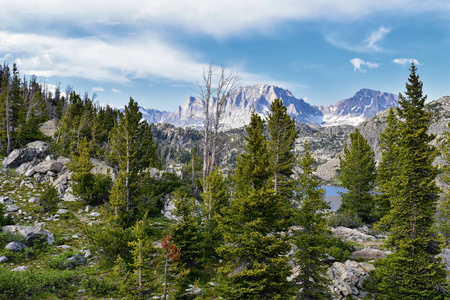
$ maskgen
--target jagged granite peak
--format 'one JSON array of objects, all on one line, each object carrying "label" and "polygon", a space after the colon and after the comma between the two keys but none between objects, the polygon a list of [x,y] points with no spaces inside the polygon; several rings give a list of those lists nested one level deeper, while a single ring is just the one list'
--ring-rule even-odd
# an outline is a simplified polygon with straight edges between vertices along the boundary
[{"label": "jagged granite peak", "polygon": [[[298,121],[306,124],[326,126],[339,125],[356,125],[368,118],[372,117],[378,112],[389,107],[398,106],[398,97],[392,94],[366,89],[362,89],[349,99],[343,100],[334,105],[324,106],[315,106],[311,105],[300,98],[296,98],[289,90],[267,84],[256,84],[249,86],[237,88],[227,100],[222,120],[225,125],[224,129],[238,128],[248,124],[253,110],[262,117],[266,116],[274,99],[278,98],[283,100],[289,114]],[[201,98],[191,96],[174,112],[163,112],[141,108],[144,118],[151,123],[168,123],[175,126],[201,128],[203,124],[203,112],[204,102]]]},{"label": "jagged granite peak", "polygon": [[379,112],[391,107],[398,107],[398,96],[390,93],[383,92],[367,89],[360,89],[353,97],[340,101],[334,105],[324,106],[318,106],[318,108],[323,114],[323,118],[320,120],[315,119],[323,126],[342,125],[351,125],[355,126],[367,119],[374,117]]}]

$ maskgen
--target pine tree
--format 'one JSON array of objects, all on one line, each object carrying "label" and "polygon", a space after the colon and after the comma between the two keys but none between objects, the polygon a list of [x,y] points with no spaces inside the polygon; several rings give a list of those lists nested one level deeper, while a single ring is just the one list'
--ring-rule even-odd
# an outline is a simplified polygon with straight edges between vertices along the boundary
[{"label": "pine tree", "polygon": [[154,144],[150,125],[146,122],[141,122],[142,114],[139,110],[137,102],[130,98],[129,104],[125,108],[124,113],[120,112],[118,121],[109,134],[110,159],[119,166],[119,173],[110,197],[110,203],[118,203],[115,208],[116,214],[119,209],[124,209],[130,214],[135,204],[134,201],[139,192],[139,182],[144,175],[143,170],[154,165],[157,161],[156,156],[156,148]]},{"label": "pine tree", "polygon": [[293,173],[293,167],[295,163],[295,156],[293,152],[295,140],[297,133],[295,126],[295,119],[293,119],[288,115],[286,107],[281,99],[274,99],[271,105],[267,118],[268,143],[268,147],[270,155],[270,167],[272,175],[273,189],[284,196],[292,197],[294,182],[290,177]]},{"label": "pine tree", "polygon": [[218,227],[224,239],[224,244],[217,249],[220,256],[224,258],[226,264],[219,272],[223,281],[219,288],[222,295],[228,299],[290,299],[292,295],[292,290],[287,278],[291,273],[291,269],[287,263],[287,257],[281,256],[291,249],[289,244],[281,233],[287,230],[291,222],[290,218],[290,211],[286,200],[273,190],[269,188],[268,155],[265,138],[263,132],[263,120],[253,113],[250,124],[246,129],[248,134],[245,152],[241,154],[238,160],[234,179],[236,190],[229,204],[223,211],[223,216],[218,217]]},{"label": "pine tree", "polygon": [[422,91],[423,84],[416,73],[416,67],[412,63],[411,71],[406,88],[406,96],[400,95],[399,107],[397,111],[401,121],[399,125],[399,172],[394,179],[396,183],[395,191],[390,199],[391,207],[389,214],[382,219],[381,223],[388,221],[390,234],[385,244],[395,252],[388,256],[379,263],[373,275],[368,281],[368,285],[379,299],[445,299],[448,295],[445,289],[446,281],[446,273],[440,258],[436,257],[441,251],[441,242],[437,237],[432,228],[436,211],[439,189],[434,181],[437,174],[437,168],[432,165],[436,152],[435,147],[429,144],[436,136],[426,132],[429,126],[430,114],[424,108],[425,98]]},{"label": "pine tree", "polygon": [[206,191],[208,192],[202,193],[203,203],[201,207],[203,218],[203,230],[204,234],[203,241],[205,254],[207,258],[215,254],[215,249],[220,245],[222,238],[217,226],[217,219],[223,214],[222,212],[228,204],[229,200],[229,194],[227,185],[222,173],[219,170],[217,166],[215,171],[210,173],[203,184],[207,186]]},{"label": "pine tree", "polygon": [[342,204],[337,212],[348,212],[356,216],[364,222],[373,222],[373,211],[374,207],[373,196],[370,194],[374,187],[374,183],[376,176],[376,172],[374,154],[364,137],[360,133],[356,127],[354,132],[350,134],[350,148],[346,144],[343,157],[339,155],[341,173],[338,178],[342,182],[342,186],[348,190],[346,193],[342,194]]},{"label": "pine tree", "polygon": [[327,255],[327,242],[329,235],[327,216],[330,209],[329,203],[324,200],[324,191],[321,187],[321,180],[313,172],[317,171],[313,166],[314,161],[309,150],[309,146],[307,142],[305,144],[305,154],[302,158],[299,165],[302,170],[298,180],[298,187],[296,193],[296,197],[301,204],[300,209],[294,213],[295,220],[295,224],[301,228],[293,242],[298,248],[294,255],[294,262],[300,269],[300,273],[294,279],[297,284],[296,286],[300,289],[297,299],[330,299],[330,294],[328,286],[329,280],[326,274],[328,266],[325,262]]},{"label": "pine tree", "polygon": [[177,222],[170,227],[173,237],[176,238],[178,246],[182,249],[180,260],[181,264],[189,268],[193,268],[194,266],[199,267],[200,260],[202,259],[202,240],[201,221],[198,213],[195,199],[186,193],[180,192],[174,193],[175,214],[178,218]]},{"label": "pine tree", "polygon": [[246,143],[243,148],[244,152],[237,158],[234,182],[236,185],[235,193],[249,194],[251,190],[260,188],[267,183],[270,176],[269,163],[269,154],[267,148],[267,143],[264,134],[264,121],[256,114],[252,112],[250,124],[246,128],[247,136],[245,137]]},{"label": "pine tree", "polygon": [[128,246],[130,249],[132,261],[129,265],[120,255],[116,260],[114,269],[116,274],[121,278],[122,284],[122,289],[128,293],[131,291],[131,293],[141,298],[147,295],[156,289],[154,271],[155,266],[153,266],[152,256],[155,252],[149,236],[146,231],[148,219],[145,216],[144,219],[137,221],[135,225],[130,228],[130,232],[132,241],[128,242]]},{"label": "pine tree", "polygon": [[387,127],[384,132],[380,134],[380,146],[382,157],[377,170],[376,185],[376,193],[374,199],[376,204],[375,211],[376,219],[380,219],[384,216],[387,215],[391,207],[390,199],[393,195],[389,194],[395,192],[396,183],[394,182],[394,178],[397,178],[397,173],[399,169],[398,159],[399,153],[399,149],[398,144],[400,136],[398,131],[399,121],[398,121],[393,108],[390,108],[387,118]]}]

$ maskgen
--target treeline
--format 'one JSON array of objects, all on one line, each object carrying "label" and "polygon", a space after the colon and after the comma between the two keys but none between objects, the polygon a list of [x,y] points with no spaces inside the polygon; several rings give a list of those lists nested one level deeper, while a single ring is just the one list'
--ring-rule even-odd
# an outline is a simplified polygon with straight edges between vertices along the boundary
[{"label": "treeline", "polygon": [[14,63],[12,69],[5,63],[0,68],[0,155],[8,155],[12,150],[22,147],[32,140],[48,140],[39,129],[39,125],[46,121],[54,119],[58,121],[58,130],[52,145],[55,152],[67,156],[73,151],[77,150],[81,142],[85,137],[89,142],[93,151],[92,156],[103,159],[109,132],[118,116],[118,110],[109,106],[101,106],[95,103],[93,98],[89,98],[87,93],[82,97],[68,86],[63,96],[58,84],[52,93],[46,84],[39,83],[36,76],[26,77],[21,78],[18,68]]}]

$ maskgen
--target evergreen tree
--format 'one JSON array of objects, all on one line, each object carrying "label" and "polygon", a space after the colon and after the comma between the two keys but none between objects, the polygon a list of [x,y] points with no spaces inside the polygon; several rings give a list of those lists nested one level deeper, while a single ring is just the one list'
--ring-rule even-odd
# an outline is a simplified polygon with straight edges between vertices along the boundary
[{"label": "evergreen tree", "polygon": [[390,199],[393,195],[390,193],[394,193],[396,184],[393,178],[397,178],[397,173],[399,169],[398,159],[399,151],[398,143],[399,139],[398,125],[399,121],[397,119],[393,108],[390,108],[387,120],[387,127],[384,132],[380,134],[380,146],[382,154],[382,157],[377,170],[376,185],[376,193],[374,198],[376,205],[376,218],[379,219],[387,214],[391,207]]},{"label": "evergreen tree", "polygon": [[237,158],[234,182],[236,183],[235,193],[249,194],[251,190],[260,188],[267,183],[270,176],[269,163],[269,154],[267,148],[267,143],[264,134],[264,121],[256,113],[252,112],[250,124],[246,128],[247,136],[245,137],[246,143],[243,148],[244,152]]},{"label": "evergreen tree", "polygon": [[301,228],[293,242],[298,248],[294,255],[294,259],[295,265],[299,266],[301,272],[294,279],[300,291],[296,299],[330,299],[330,292],[328,287],[329,281],[326,274],[329,266],[324,262],[327,258],[327,243],[329,234],[327,217],[329,213],[330,207],[329,203],[324,200],[324,191],[321,187],[321,180],[314,173],[316,170],[313,166],[314,161],[309,150],[309,146],[306,141],[305,148],[305,154],[300,161],[300,165],[302,172],[299,176],[296,197],[301,204],[300,210],[294,212],[295,223]]},{"label": "evergreen tree", "polygon": [[262,119],[253,113],[250,125],[246,128],[248,135],[245,150],[238,159],[235,177],[236,190],[230,203],[223,211],[223,216],[218,215],[218,226],[225,242],[217,250],[227,264],[219,270],[223,282],[219,288],[223,296],[228,299],[290,299],[292,295],[292,290],[287,278],[291,273],[286,256],[281,256],[289,252],[290,246],[281,232],[286,231],[291,223],[290,212],[286,199],[282,198],[280,194],[269,188],[268,154],[266,144]]},{"label": "evergreen tree", "polygon": [[390,233],[385,245],[394,250],[393,254],[389,255],[379,263],[373,275],[368,282],[369,287],[377,298],[384,299],[445,299],[448,295],[445,289],[446,281],[446,274],[441,259],[437,257],[441,250],[441,242],[437,237],[432,228],[436,211],[439,189],[434,181],[437,174],[437,168],[432,165],[436,152],[435,147],[429,144],[436,136],[426,132],[429,126],[430,114],[424,108],[425,98],[422,92],[422,83],[416,73],[416,67],[412,63],[411,71],[406,88],[406,96],[400,95],[399,107],[397,111],[401,121],[399,125],[399,170],[394,179],[396,183],[396,191],[390,199],[391,209],[388,215],[382,218],[381,223],[388,222]]},{"label": "evergreen tree", "polygon": [[223,209],[228,205],[229,199],[229,194],[227,185],[222,173],[219,170],[217,166],[215,171],[210,173],[206,178],[206,182],[202,184],[207,186],[206,191],[208,192],[202,193],[203,203],[201,207],[203,218],[203,227],[204,237],[203,239],[205,255],[209,257],[215,254],[215,249],[220,245],[222,238],[217,226],[217,220],[222,214]]},{"label": "evergreen tree", "polygon": [[135,204],[136,197],[139,193],[139,184],[144,175],[143,170],[154,165],[157,161],[156,154],[156,148],[154,144],[150,125],[146,122],[141,122],[142,114],[139,110],[137,102],[130,98],[129,104],[125,108],[124,113],[120,112],[118,121],[114,126],[109,135],[110,157],[111,161],[119,166],[119,173],[112,193],[110,199],[111,204],[116,203],[115,211],[117,216],[118,209],[125,209],[129,214]]},{"label": "evergreen tree", "polygon": [[374,207],[373,196],[370,194],[374,187],[374,183],[376,176],[374,153],[365,139],[356,127],[354,132],[350,134],[350,149],[347,144],[344,149],[344,156],[339,156],[341,173],[339,177],[343,187],[347,189],[346,193],[342,194],[342,204],[337,212],[347,212],[356,216],[364,222],[373,222],[373,211]]},{"label": "evergreen tree", "polygon": [[297,133],[295,126],[295,119],[293,119],[288,115],[286,107],[281,99],[274,99],[271,105],[267,118],[268,143],[268,147],[270,155],[270,163],[271,175],[273,183],[273,189],[284,196],[291,197],[293,193],[294,181],[290,177],[293,173],[293,168],[295,161],[295,156],[293,152],[295,140]]},{"label": "evergreen tree", "polygon": [[200,260],[202,259],[202,239],[201,222],[196,205],[195,199],[187,194],[182,192],[176,192],[174,195],[175,212],[174,213],[178,218],[177,222],[170,227],[173,236],[178,241],[178,245],[182,250],[180,261],[182,265],[188,267],[188,268],[199,267]]},{"label": "evergreen tree", "polygon": [[148,219],[145,217],[144,219],[137,221],[135,225],[130,228],[130,232],[132,241],[128,242],[128,247],[130,247],[132,262],[129,264],[119,255],[115,263],[115,272],[121,278],[123,290],[128,293],[130,292],[140,298],[145,297],[152,292],[156,290],[154,270],[155,266],[153,266],[152,256],[155,252],[148,234],[147,234],[146,230]]},{"label": "evergreen tree", "polygon": [[109,194],[109,189],[111,188],[112,182],[111,178],[107,175],[101,174],[92,174],[91,170],[94,166],[90,159],[90,148],[86,138],[85,138],[80,142],[79,153],[73,151],[70,156],[71,161],[68,165],[69,170],[73,172],[71,179],[71,186],[75,196],[79,197],[83,201],[90,204],[98,204],[107,201]]}]

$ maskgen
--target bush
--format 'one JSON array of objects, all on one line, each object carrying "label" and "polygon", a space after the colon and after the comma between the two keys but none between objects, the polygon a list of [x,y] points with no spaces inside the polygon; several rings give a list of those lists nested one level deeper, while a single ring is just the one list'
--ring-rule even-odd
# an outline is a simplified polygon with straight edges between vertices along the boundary
[{"label": "bush", "polygon": [[30,297],[40,298],[39,295],[46,292],[57,295],[59,297],[65,297],[70,293],[72,284],[77,283],[78,279],[75,273],[71,271],[52,271],[36,272],[32,271],[18,272],[12,272],[6,269],[0,268],[0,300],[23,299]]},{"label": "bush", "polygon": [[85,290],[92,296],[113,296],[116,292],[117,294],[118,288],[117,283],[116,283],[111,280],[103,279],[104,278],[89,277],[91,278],[83,279],[82,281],[82,285]]},{"label": "bush", "polygon": [[58,195],[58,192],[54,186],[48,181],[46,181],[43,187],[43,191],[40,198],[41,199],[40,203],[42,212],[49,212],[53,210],[57,207],[58,202],[60,202],[60,199]]},{"label": "bush", "polygon": [[329,225],[332,227],[336,227],[341,226],[351,228],[355,228],[363,226],[363,223],[360,218],[359,218],[354,214],[351,213],[347,211],[341,211],[343,212],[338,212],[333,215],[329,220]]},{"label": "bush", "polygon": [[351,254],[351,252],[355,250],[353,243],[347,241],[343,241],[343,240],[337,237],[330,237],[330,239],[328,239],[328,254],[333,257],[339,262],[343,262],[350,258]]},{"label": "bush", "polygon": [[60,270],[73,269],[75,265],[71,262],[66,260],[68,259],[68,258],[78,254],[73,252],[69,251],[58,256],[47,262],[48,267],[52,268],[53,269]]},{"label": "bush", "polygon": [[96,204],[107,203],[109,196],[109,192],[111,188],[112,184],[112,180],[109,175],[99,174],[84,173],[80,174],[74,173],[72,180],[72,187],[74,195],[80,198],[80,199],[88,204]]}]

